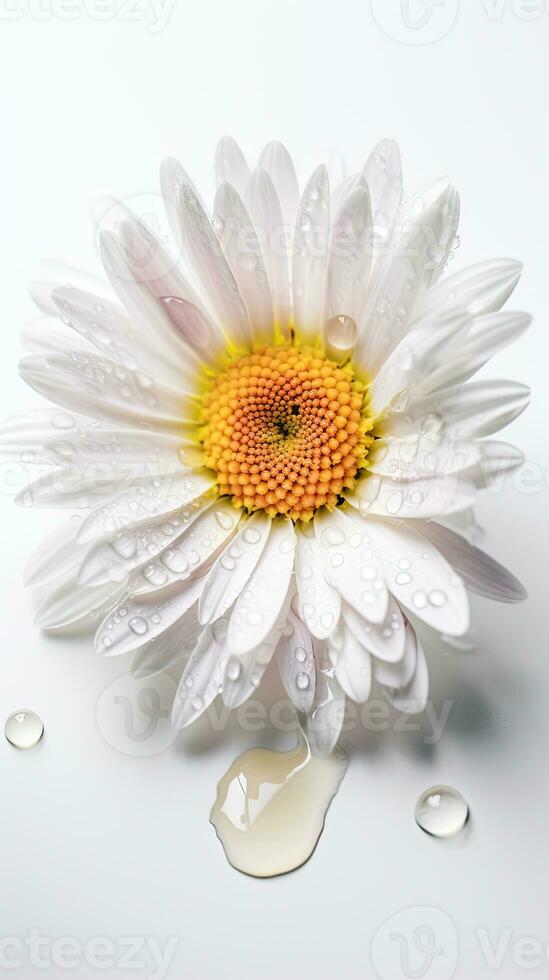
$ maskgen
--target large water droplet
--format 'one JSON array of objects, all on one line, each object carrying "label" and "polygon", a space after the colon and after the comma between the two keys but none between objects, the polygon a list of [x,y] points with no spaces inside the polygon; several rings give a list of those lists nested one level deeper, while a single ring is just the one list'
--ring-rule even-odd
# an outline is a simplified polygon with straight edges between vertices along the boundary
[{"label": "large water droplet", "polygon": [[145,619],[141,617],[134,617],[130,619],[128,624],[130,628],[135,634],[140,635],[144,635],[148,629],[148,625]]},{"label": "large water droplet", "polygon": [[339,315],[330,319],[326,325],[325,332],[325,340],[328,355],[332,358],[337,361],[345,360],[351,353],[356,343],[358,334],[357,325],[354,319],[346,315]]},{"label": "large water droplet", "polygon": [[44,726],[42,720],[34,711],[20,710],[10,715],[5,724],[5,738],[15,747],[21,749],[28,749],[36,746],[43,736],[44,730]]},{"label": "large water droplet", "polygon": [[417,802],[415,812],[415,818],[419,827],[427,833],[438,838],[447,838],[455,835],[463,829],[469,817],[469,807],[461,793],[448,785],[438,785],[430,788],[423,792]]},{"label": "large water droplet", "polygon": [[324,528],[321,535],[321,539],[324,544],[330,546],[334,546],[339,545],[345,542],[346,538],[345,534],[342,529],[333,524]]}]

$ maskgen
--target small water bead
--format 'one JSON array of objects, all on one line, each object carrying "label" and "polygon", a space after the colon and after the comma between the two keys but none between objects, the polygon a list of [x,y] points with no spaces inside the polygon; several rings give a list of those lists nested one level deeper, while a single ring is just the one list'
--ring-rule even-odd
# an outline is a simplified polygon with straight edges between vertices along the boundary
[{"label": "small water bead", "polygon": [[307,673],[303,672],[299,672],[296,677],[296,685],[299,690],[304,691],[308,689],[310,685],[310,679]]},{"label": "small water bead", "polygon": [[412,580],[412,576],[407,572],[400,572],[396,575],[395,580],[396,584],[401,585],[405,585],[409,584]]},{"label": "small water bead", "polygon": [[430,604],[436,607],[440,607],[444,606],[447,602],[447,595],[443,591],[439,590],[432,590],[428,596]]},{"label": "small water bead", "polygon": [[42,720],[35,712],[26,710],[20,710],[11,714],[6,721],[5,726],[5,736],[12,746],[19,749],[27,749],[32,748],[38,744],[42,737],[44,732],[44,726]]},{"label": "small water bead", "polygon": [[407,570],[411,567],[411,564],[409,560],[405,558],[401,558],[398,562],[398,565],[399,569],[406,571]]},{"label": "small water bead", "polygon": [[152,564],[145,567],[142,573],[144,578],[151,584],[155,586],[160,586],[166,583],[168,577],[162,567],[157,564]]},{"label": "small water bead", "polygon": [[422,793],[417,802],[415,812],[415,820],[419,827],[429,835],[439,838],[448,838],[456,835],[464,828],[469,816],[469,807],[462,794],[452,787],[445,785],[438,785],[430,788]]},{"label": "small water bead", "polygon": [[419,590],[413,594],[412,598],[412,602],[415,608],[420,609],[425,608],[428,602],[428,598],[426,592],[423,590]]},{"label": "small water bead", "polygon": [[144,635],[148,630],[148,625],[145,619],[141,617],[133,617],[129,621],[128,625],[133,632],[138,635]]},{"label": "small water bead", "polygon": [[241,672],[241,664],[239,660],[235,657],[231,657],[228,662],[226,669],[226,676],[229,680],[234,682],[238,680]]},{"label": "small water bead", "polygon": [[220,559],[220,564],[223,569],[227,571],[233,571],[236,567],[236,561],[229,555],[225,555]]},{"label": "small water bead", "polygon": [[247,621],[249,625],[260,625],[263,619],[262,613],[256,610],[251,610],[247,616]]},{"label": "small water bead", "polygon": [[333,568],[341,567],[344,563],[344,557],[342,553],[337,553],[332,555],[330,561]]},{"label": "small water bead", "polygon": [[186,571],[188,567],[188,561],[185,553],[178,549],[171,549],[161,556],[161,563],[170,571],[177,574],[180,574]]},{"label": "small water bead", "polygon": [[346,539],[345,533],[340,528],[335,525],[331,525],[323,529],[321,536],[323,543],[329,546],[336,546],[344,543]]},{"label": "small water bead", "polygon": [[295,651],[295,658],[297,662],[302,663],[306,662],[307,656],[307,651],[302,647],[298,647]]},{"label": "small water bead", "polygon": [[230,530],[234,525],[234,518],[229,514],[218,510],[215,514],[216,521],[223,530]]},{"label": "small water bead", "polygon": [[256,528],[250,527],[252,528],[246,528],[243,534],[243,539],[246,543],[251,544],[255,544],[259,542],[261,538],[261,534],[259,532]]}]

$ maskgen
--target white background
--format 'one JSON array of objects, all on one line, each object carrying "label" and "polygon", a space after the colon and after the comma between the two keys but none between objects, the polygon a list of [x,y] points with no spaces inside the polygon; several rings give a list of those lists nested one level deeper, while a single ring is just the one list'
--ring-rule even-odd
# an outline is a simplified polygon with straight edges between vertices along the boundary
[{"label": "white background", "polygon": [[[549,457],[547,360],[548,117],[547,113],[549,14],[540,4],[450,2],[433,8],[429,31],[446,34],[426,46],[394,40],[399,3],[375,3],[388,34],[377,25],[367,0],[206,0],[178,3],[161,31],[147,3],[100,19],[91,0],[68,19],[61,4],[0,3],[2,334],[0,417],[25,407],[32,399],[17,377],[20,326],[34,313],[25,288],[46,255],[93,267],[97,261],[87,205],[95,194],[108,191],[122,197],[157,194],[157,169],[163,155],[177,154],[205,193],[212,193],[212,157],[217,138],[229,131],[254,156],[268,139],[281,138],[293,152],[302,177],[318,156],[340,149],[352,169],[384,135],[400,140],[408,192],[438,174],[450,173],[462,193],[461,243],[452,267],[503,254],[523,259],[526,271],[511,305],[534,312],[533,330],[489,367],[491,376],[520,379],[533,387],[532,408],[507,431],[532,463],[521,483],[511,481],[479,506],[488,548],[522,578],[531,594],[527,604],[509,607],[475,602],[475,651],[430,653],[435,702],[455,701],[443,739],[430,746],[422,733],[354,733],[352,765],[327,818],[325,833],[310,863],[293,875],[270,881],[248,879],[229,868],[207,818],[217,782],[235,755],[253,743],[282,744],[281,735],[244,733],[234,724],[212,735],[206,721],[154,756],[126,755],[107,744],[95,717],[99,695],[127,665],[97,659],[88,638],[43,636],[34,625],[22,575],[27,555],[58,515],[15,508],[2,481],[0,591],[0,719],[19,707],[33,707],[43,716],[48,734],[37,750],[24,754],[0,744],[2,782],[0,936],[26,937],[35,928],[51,940],[68,935],[83,944],[93,937],[179,937],[169,978],[339,977],[349,980],[376,976],[369,949],[380,924],[403,908],[427,906],[443,910],[454,923],[459,946],[456,978],[498,975],[503,980],[549,973],[547,955],[538,970],[525,970],[512,943],[528,935],[547,945],[548,780],[547,519]],[[461,838],[446,844],[423,836],[413,823],[413,807],[420,790],[439,781],[455,784],[469,799],[474,820]],[[72,976],[150,976],[150,967],[96,971],[83,961]],[[485,930],[503,958],[498,970],[490,971],[477,930]],[[422,976],[435,980],[450,977],[446,952]],[[66,975],[59,967],[41,970],[27,963],[12,976]],[[381,964],[391,942],[374,965],[391,980],[407,974]],[[393,931],[406,932],[408,920],[399,919]],[[418,29],[403,40],[420,40]]]}]

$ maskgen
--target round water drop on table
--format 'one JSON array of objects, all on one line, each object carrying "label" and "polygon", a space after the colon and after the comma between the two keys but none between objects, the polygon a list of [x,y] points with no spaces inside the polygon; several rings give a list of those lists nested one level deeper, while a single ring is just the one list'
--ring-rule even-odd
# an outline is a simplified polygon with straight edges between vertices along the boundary
[{"label": "round water drop on table", "polygon": [[13,746],[19,749],[28,749],[37,745],[43,736],[44,730],[43,722],[35,712],[26,710],[20,710],[11,714],[8,718],[5,724],[5,737]]},{"label": "round water drop on table", "polygon": [[469,816],[469,807],[464,797],[455,789],[446,785],[436,785],[423,792],[416,803],[415,818],[418,825],[421,829],[432,836],[440,838],[446,838],[454,836],[464,828]]}]

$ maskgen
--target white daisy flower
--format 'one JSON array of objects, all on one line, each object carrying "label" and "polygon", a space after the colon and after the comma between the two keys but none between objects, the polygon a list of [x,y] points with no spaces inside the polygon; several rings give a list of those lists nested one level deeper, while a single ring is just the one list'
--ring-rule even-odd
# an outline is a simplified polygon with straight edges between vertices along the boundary
[{"label": "white daisy flower", "polygon": [[500,311],[519,279],[521,266],[512,260],[494,260],[442,277],[458,229],[459,195],[447,180],[437,181],[403,203],[400,152],[392,140],[378,144],[362,170],[332,188],[324,164],[315,169],[300,196],[292,159],[280,143],[268,144],[252,172],[235,141],[225,137],[216,151],[217,192],[211,217],[185,171],[172,159],[162,166],[162,190],[176,244],[177,262],[137,218],[120,205],[112,229],[100,232],[102,257],[109,284],[67,269],[32,290],[43,316],[28,327],[24,338],[33,352],[21,360],[21,376],[54,405],[3,425],[3,449],[43,470],[17,498],[24,504],[82,510],[83,519],[54,532],[29,563],[28,581],[44,592],[37,623],[55,629],[97,615],[96,650],[108,656],[133,652],[139,676],[182,665],[172,722],[182,728],[201,715],[219,693],[228,707],[238,706],[256,690],[272,657],[316,751],[329,751],[337,741],[345,698],[365,702],[375,679],[399,710],[422,711],[429,693],[425,657],[413,623],[422,622],[448,636],[461,637],[469,628],[468,589],[500,601],[522,600],[525,591],[511,574],[471,544],[466,531],[477,491],[522,460],[515,448],[487,439],[525,409],[529,390],[515,382],[468,379],[529,325],[527,314]]}]

